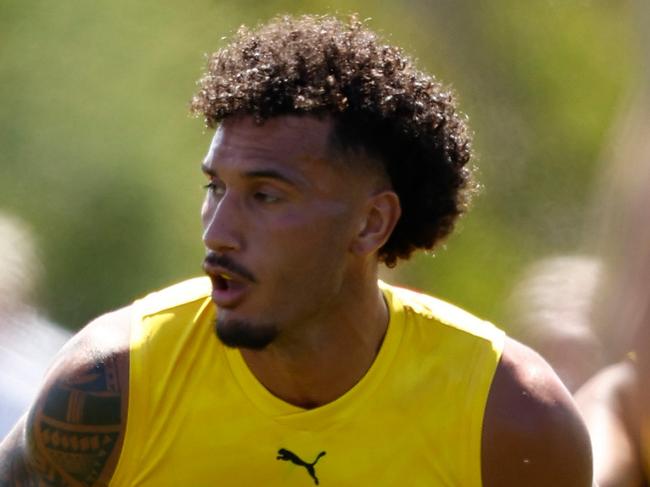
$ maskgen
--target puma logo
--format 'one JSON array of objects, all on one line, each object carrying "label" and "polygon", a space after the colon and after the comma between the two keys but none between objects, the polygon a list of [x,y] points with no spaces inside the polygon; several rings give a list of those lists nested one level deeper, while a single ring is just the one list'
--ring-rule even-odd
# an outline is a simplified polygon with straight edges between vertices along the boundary
[{"label": "puma logo", "polygon": [[312,463],[307,463],[301,459],[295,454],[287,449],[282,448],[278,450],[276,459],[278,460],[289,461],[296,465],[305,467],[307,471],[314,481],[316,485],[319,485],[319,481],[315,473],[315,468],[314,468],[316,464],[322,456],[326,455],[325,451],[320,452]]}]

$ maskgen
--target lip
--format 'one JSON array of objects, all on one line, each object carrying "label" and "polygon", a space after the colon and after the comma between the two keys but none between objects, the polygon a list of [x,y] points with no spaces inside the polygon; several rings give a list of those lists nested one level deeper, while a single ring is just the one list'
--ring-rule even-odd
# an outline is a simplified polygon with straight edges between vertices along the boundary
[{"label": "lip", "polygon": [[[250,283],[242,277],[223,267],[204,264],[204,270],[211,280],[213,289],[211,295],[213,301],[218,307],[227,309],[236,307],[244,300],[250,289]],[[224,279],[223,275],[228,276],[228,279]]]},{"label": "lip", "polygon": [[227,289],[219,289],[213,284],[213,290],[211,296],[213,301],[218,307],[226,309],[231,309],[239,305],[244,299],[248,291],[248,287],[246,284],[242,283],[231,284]]}]

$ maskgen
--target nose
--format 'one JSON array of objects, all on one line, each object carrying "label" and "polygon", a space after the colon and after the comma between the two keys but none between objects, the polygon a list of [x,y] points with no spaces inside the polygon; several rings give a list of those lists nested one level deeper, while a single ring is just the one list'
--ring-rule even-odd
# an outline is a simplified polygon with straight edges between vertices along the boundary
[{"label": "nose", "polygon": [[205,201],[202,209],[203,233],[203,241],[206,248],[220,253],[241,250],[242,246],[241,231],[239,227],[241,223],[241,218],[238,213],[236,201],[227,195],[225,195],[218,201],[214,201],[209,198]]}]

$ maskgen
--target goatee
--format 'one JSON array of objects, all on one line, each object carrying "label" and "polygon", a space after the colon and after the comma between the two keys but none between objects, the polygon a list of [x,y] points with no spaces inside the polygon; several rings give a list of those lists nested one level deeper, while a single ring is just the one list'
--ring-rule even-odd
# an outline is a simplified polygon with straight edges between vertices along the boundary
[{"label": "goatee", "polygon": [[215,328],[216,335],[223,344],[229,347],[236,348],[242,348],[254,350],[261,350],[265,348],[274,341],[278,334],[278,330],[276,326],[272,324],[253,324],[247,320],[225,319],[221,319],[217,318]]}]

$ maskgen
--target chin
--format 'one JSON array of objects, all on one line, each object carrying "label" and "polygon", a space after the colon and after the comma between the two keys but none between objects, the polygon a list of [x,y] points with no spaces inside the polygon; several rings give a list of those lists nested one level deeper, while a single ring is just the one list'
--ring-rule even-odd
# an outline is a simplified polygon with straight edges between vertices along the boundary
[{"label": "chin", "polygon": [[263,350],[275,340],[278,334],[278,328],[273,324],[253,323],[247,320],[237,319],[217,318],[216,322],[215,331],[218,338],[224,345],[234,348],[241,348],[255,350]]}]

